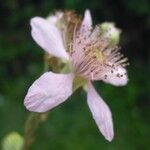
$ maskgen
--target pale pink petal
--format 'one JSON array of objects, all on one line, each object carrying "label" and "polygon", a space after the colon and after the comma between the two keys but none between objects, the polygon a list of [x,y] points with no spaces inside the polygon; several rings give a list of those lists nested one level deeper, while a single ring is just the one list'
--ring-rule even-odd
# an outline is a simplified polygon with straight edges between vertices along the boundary
[{"label": "pale pink petal", "polygon": [[100,131],[107,140],[110,141],[112,140],[114,135],[113,126],[112,117],[111,112],[108,106],[98,94],[95,90],[91,83],[89,83],[88,86],[87,93],[88,91],[88,96],[87,101],[93,117],[96,122],[97,125]]},{"label": "pale pink petal", "polygon": [[63,40],[60,32],[54,25],[45,19],[38,17],[33,17],[35,18],[31,19],[31,25],[32,29],[31,33],[33,38],[37,43],[40,46],[47,52],[50,54],[61,58],[68,59],[69,57],[65,49],[63,44]]},{"label": "pale pink petal", "polygon": [[84,14],[84,16],[80,29],[80,31],[79,31],[82,36],[83,38],[84,36],[84,39],[88,37],[90,35],[92,27],[92,19],[91,14],[89,10],[86,10]]},{"label": "pale pink petal", "polygon": [[73,74],[58,74],[51,72],[47,72],[45,73],[33,83],[29,89],[24,101],[24,104],[28,110],[35,112],[45,112],[55,107],[65,101],[72,93],[72,84],[74,76]]},{"label": "pale pink petal", "polygon": [[121,67],[116,67],[118,68],[112,69],[107,70],[105,74],[103,75],[102,80],[107,83],[109,83],[116,86],[123,86],[127,84],[128,80],[127,72],[125,68]]},{"label": "pale pink petal", "polygon": [[91,15],[90,10],[87,9],[84,14],[84,17],[82,23],[81,28],[84,26],[86,26],[90,28],[91,26],[92,28],[92,19]]},{"label": "pale pink petal", "polygon": [[79,30],[77,30],[77,33],[74,33],[73,43],[73,47],[74,53],[72,54],[73,64],[76,69],[78,66],[85,57],[85,55],[83,51],[87,44],[89,44],[89,42],[91,43],[91,40],[90,42],[89,40],[89,36],[91,33],[92,24],[92,20],[91,15],[89,10],[86,10],[84,14],[84,16],[83,20],[81,24],[81,26]]}]

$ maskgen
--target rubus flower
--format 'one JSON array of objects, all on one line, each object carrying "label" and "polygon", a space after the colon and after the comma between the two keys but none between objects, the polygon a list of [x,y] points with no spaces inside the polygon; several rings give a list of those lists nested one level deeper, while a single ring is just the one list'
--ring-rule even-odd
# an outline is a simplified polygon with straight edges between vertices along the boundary
[{"label": "rubus flower", "polygon": [[[110,47],[108,38],[101,36],[100,26],[92,27],[92,20],[91,15],[89,10],[86,10],[82,22],[80,21],[72,26],[72,32],[67,33],[69,26],[64,26],[64,29],[60,28],[58,20],[64,20],[62,19],[65,14],[60,12],[55,15],[47,19],[45,19],[38,17],[31,19],[32,35],[33,38],[37,43],[40,46],[47,52],[52,55],[66,60],[70,64],[71,72],[66,74],[61,74],[55,73],[50,71],[45,73],[34,82],[29,89],[24,101],[24,104],[29,111],[38,112],[45,112],[55,107],[65,101],[70,97],[73,92],[74,84],[76,80],[84,81],[86,84],[87,98],[87,102],[90,109],[93,117],[99,129],[104,136],[108,141],[112,140],[114,135],[112,117],[110,109],[100,96],[99,96],[91,82],[97,80],[101,80],[107,83],[112,84],[116,86],[121,86],[126,85],[128,80],[127,73],[125,68],[127,60],[120,53],[118,47]],[[65,37],[70,37],[69,43],[64,40],[64,30],[67,35],[73,35]],[[70,18],[70,23],[72,20],[74,18]]]}]

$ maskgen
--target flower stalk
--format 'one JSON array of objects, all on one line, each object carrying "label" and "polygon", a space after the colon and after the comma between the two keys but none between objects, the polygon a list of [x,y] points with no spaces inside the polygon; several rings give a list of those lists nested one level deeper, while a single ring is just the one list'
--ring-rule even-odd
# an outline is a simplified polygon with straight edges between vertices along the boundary
[{"label": "flower stalk", "polygon": [[24,141],[23,150],[29,150],[32,143],[33,143],[34,139],[34,135],[36,130],[40,124],[40,122],[41,124],[44,120],[45,122],[48,115],[48,113],[30,113],[28,117],[27,118],[25,125],[25,132]]}]

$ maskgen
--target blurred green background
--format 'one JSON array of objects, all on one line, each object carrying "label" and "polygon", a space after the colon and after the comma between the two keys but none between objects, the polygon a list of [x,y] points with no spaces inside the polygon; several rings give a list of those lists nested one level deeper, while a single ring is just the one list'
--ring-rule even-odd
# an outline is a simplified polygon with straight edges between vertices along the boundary
[{"label": "blurred green background", "polygon": [[24,123],[29,113],[23,105],[23,100],[28,88],[34,80],[42,74],[43,70],[43,50],[31,39],[29,21],[31,17],[38,16],[46,17],[51,12],[57,9],[65,10],[66,9],[75,9],[78,13],[83,14],[86,8],[90,9],[93,17],[94,23],[98,23],[106,21],[112,21],[116,23],[117,27],[121,28],[122,32],[120,44],[123,52],[129,59],[130,65],[128,68],[129,74],[129,82],[127,86],[123,87],[116,87],[100,82],[95,83],[95,87],[100,93],[103,98],[109,105],[112,111],[113,115],[115,134],[115,138],[111,143],[107,142],[99,132],[88,108],[86,102],[86,94],[80,89],[74,93],[72,97],[67,102],[51,111],[47,122],[40,125],[36,133],[36,140],[32,145],[31,150],[56,150],[60,149],[65,150],[100,150],[148,150],[150,146],[150,82],[149,78],[150,68],[149,50],[150,38],[150,0],[94,0],[58,0],[6,0],[0,3],[0,142],[4,137],[4,136],[13,131],[18,131],[22,136],[24,133]]}]

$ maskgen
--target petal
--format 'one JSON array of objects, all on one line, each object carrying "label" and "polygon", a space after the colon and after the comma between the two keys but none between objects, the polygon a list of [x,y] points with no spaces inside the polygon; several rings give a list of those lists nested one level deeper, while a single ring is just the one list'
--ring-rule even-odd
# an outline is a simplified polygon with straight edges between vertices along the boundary
[{"label": "petal", "polygon": [[122,86],[127,84],[128,80],[127,72],[125,68],[121,67],[117,67],[116,69],[109,69],[104,75],[102,79],[104,82],[109,83],[116,86]]},{"label": "petal", "polygon": [[60,32],[54,25],[45,19],[38,17],[34,17],[33,20],[32,18],[30,23],[32,28],[32,29],[31,33],[33,38],[37,43],[40,46],[47,52],[50,54],[61,58],[68,59],[69,57],[65,49],[63,44],[63,40]]},{"label": "petal", "polygon": [[100,131],[107,140],[110,141],[113,139],[114,134],[113,129],[113,125],[111,112],[108,106],[102,99],[95,90],[91,83],[89,83],[88,88],[88,96],[87,101],[93,117],[96,122],[97,125]]},{"label": "petal", "polygon": [[81,26],[80,31],[81,35],[86,36],[84,37],[88,37],[90,35],[92,26],[92,19],[91,14],[89,10],[86,10],[84,14],[84,16]]},{"label": "petal", "polygon": [[44,112],[49,110],[65,101],[72,93],[72,86],[73,78],[74,78],[73,74],[56,74],[52,72],[46,72],[38,79],[33,83],[29,89],[24,101],[24,104],[28,110],[36,112]]},{"label": "petal", "polygon": [[80,28],[78,32],[77,30],[78,35],[78,39],[75,35],[77,34],[74,34],[73,47],[74,53],[72,55],[73,64],[76,68],[81,62],[85,57],[85,55],[83,51],[83,47],[85,47],[87,43],[87,41],[89,42],[89,40],[86,40],[84,39],[88,39],[89,35],[91,34],[92,20],[91,15],[89,10],[86,10],[84,14],[84,17]]},{"label": "petal", "polygon": [[92,26],[92,19],[91,15],[90,10],[87,9],[84,14],[84,17],[82,23],[82,27],[84,25],[90,27]]}]

